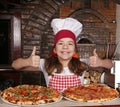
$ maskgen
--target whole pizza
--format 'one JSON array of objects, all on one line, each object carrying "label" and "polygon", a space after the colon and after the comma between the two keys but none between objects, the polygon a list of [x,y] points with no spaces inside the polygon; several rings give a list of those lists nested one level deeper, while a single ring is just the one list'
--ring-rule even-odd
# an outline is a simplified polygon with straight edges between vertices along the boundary
[{"label": "whole pizza", "polygon": [[98,102],[107,101],[117,98],[119,95],[119,93],[114,89],[104,85],[96,84],[92,84],[88,85],[82,86],[77,86],[71,87],[67,89],[63,92],[64,97],[67,99],[74,101],[89,102]]},{"label": "whole pizza", "polygon": [[32,105],[45,104],[49,103],[56,102],[59,100],[60,100],[61,96],[60,92],[55,89],[41,86],[37,85],[29,85],[23,84],[25,85],[19,85],[15,87],[9,87],[9,88],[2,91],[1,94],[1,98],[5,101],[13,104],[26,105]]}]

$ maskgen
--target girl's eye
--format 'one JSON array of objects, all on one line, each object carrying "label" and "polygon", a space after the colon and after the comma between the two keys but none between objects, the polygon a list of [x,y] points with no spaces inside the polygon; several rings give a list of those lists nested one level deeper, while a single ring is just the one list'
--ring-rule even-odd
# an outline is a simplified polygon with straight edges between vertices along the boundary
[{"label": "girl's eye", "polygon": [[69,43],[69,45],[75,45],[73,43]]},{"label": "girl's eye", "polygon": [[62,42],[58,42],[58,45],[62,45],[63,43]]}]

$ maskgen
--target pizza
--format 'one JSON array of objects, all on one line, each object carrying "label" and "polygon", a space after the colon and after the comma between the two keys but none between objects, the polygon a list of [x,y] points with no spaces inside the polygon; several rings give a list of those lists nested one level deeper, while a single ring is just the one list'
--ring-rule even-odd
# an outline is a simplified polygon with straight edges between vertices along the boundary
[{"label": "pizza", "polygon": [[42,86],[36,85],[32,85],[22,84],[24,85],[19,85],[14,87],[10,87],[6,89],[1,92],[1,97],[3,100],[13,104],[24,105],[32,105],[45,104],[49,103],[56,102],[59,100],[60,100],[61,96],[61,93],[55,89]]},{"label": "pizza", "polygon": [[96,84],[88,84],[90,85],[79,86],[69,87],[68,89],[64,90],[63,95],[64,97],[70,100],[74,101],[89,102],[98,102],[107,101],[117,98],[119,95],[119,93],[114,89],[104,85]]}]

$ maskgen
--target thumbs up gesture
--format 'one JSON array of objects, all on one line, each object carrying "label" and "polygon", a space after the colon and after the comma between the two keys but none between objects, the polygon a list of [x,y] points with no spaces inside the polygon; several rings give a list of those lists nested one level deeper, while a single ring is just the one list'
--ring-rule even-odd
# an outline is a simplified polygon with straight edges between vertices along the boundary
[{"label": "thumbs up gesture", "polygon": [[97,67],[101,66],[101,60],[98,56],[97,51],[96,53],[96,49],[94,49],[93,52],[93,56],[90,56],[89,61],[89,65],[92,67]]},{"label": "thumbs up gesture", "polygon": [[29,62],[30,66],[36,67],[39,67],[40,63],[40,56],[36,55],[36,47],[34,45],[33,50],[29,58],[30,64]]}]

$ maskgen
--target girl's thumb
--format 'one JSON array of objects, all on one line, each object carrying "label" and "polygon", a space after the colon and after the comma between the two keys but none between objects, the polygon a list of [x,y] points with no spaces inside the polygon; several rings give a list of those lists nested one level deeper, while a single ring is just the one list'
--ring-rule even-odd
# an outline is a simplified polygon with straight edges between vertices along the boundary
[{"label": "girl's thumb", "polygon": [[36,51],[36,46],[34,46],[33,49],[32,53],[31,54],[31,55],[35,55]]},{"label": "girl's thumb", "polygon": [[99,56],[98,55],[96,51],[96,49],[93,50],[93,55],[95,56]]}]

